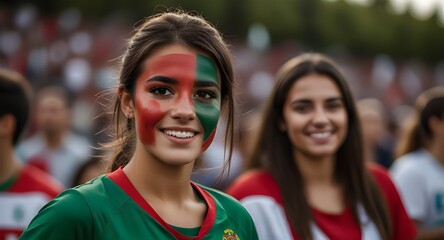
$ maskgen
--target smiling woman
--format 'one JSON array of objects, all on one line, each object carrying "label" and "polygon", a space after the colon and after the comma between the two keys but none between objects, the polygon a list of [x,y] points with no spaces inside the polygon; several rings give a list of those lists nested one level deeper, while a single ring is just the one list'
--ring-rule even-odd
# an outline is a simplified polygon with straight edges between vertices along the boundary
[{"label": "smiling woman", "polygon": [[415,232],[413,224],[407,216],[397,192],[386,171],[373,166],[366,167],[363,159],[360,126],[352,94],[344,78],[332,60],[320,54],[304,54],[290,60],[282,66],[277,75],[275,85],[265,108],[256,146],[249,162],[248,171],[233,183],[227,192],[241,201],[253,217],[260,239],[312,239],[319,240],[330,239],[413,239]]},{"label": "smiling woman", "polygon": [[233,101],[232,90],[233,72],[229,52],[219,33],[211,25],[201,18],[183,13],[164,13],[149,18],[137,29],[128,43],[128,48],[123,58],[114,107],[114,116],[117,140],[110,145],[114,150],[112,171],[76,188],[65,191],[60,196],[43,208],[24,233],[22,239],[218,239],[257,239],[257,234],[252,220],[247,211],[236,201],[219,191],[194,184],[190,179],[196,160],[211,144],[222,109],[227,108],[227,139],[232,140],[233,114]]}]

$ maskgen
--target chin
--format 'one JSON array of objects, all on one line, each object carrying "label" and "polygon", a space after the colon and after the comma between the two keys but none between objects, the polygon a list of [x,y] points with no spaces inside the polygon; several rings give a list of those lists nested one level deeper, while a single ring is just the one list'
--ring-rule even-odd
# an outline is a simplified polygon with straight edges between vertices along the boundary
[{"label": "chin", "polygon": [[306,152],[314,158],[323,158],[330,157],[334,155],[335,155],[337,150],[334,148],[325,148],[323,149],[313,149],[312,151],[308,152]]},{"label": "chin", "polygon": [[183,154],[173,154],[165,156],[161,159],[165,164],[173,166],[183,166],[192,163],[194,164],[194,161],[199,157],[200,153],[199,154],[181,153]]}]

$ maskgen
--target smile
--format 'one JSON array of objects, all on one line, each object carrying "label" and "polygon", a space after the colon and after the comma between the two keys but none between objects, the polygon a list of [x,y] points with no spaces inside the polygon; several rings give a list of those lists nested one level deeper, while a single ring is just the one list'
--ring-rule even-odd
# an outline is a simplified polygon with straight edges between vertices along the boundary
[{"label": "smile", "polygon": [[167,135],[179,138],[190,138],[194,137],[195,133],[193,132],[187,131],[183,131],[167,130],[162,131]]},{"label": "smile", "polygon": [[320,133],[314,133],[310,134],[311,137],[319,139],[325,139],[331,136],[331,132],[324,132]]}]

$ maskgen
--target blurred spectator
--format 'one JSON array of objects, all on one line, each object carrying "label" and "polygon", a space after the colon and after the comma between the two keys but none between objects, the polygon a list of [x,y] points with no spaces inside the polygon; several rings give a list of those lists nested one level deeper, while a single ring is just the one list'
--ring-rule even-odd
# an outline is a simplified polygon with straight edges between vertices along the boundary
[{"label": "blurred spectator", "polygon": [[17,149],[18,156],[27,163],[33,165],[37,166],[50,174],[61,182],[65,187],[69,187],[73,180],[73,176],[82,163],[89,158],[92,150],[87,139],[71,131],[71,108],[69,98],[65,89],[59,87],[51,86],[43,89],[39,91],[36,99],[35,112],[37,132],[34,135],[20,143]]},{"label": "blurred spectator", "polygon": [[392,162],[392,155],[391,150],[389,147],[381,145],[381,141],[386,132],[386,121],[384,112],[384,107],[381,101],[377,99],[373,98],[365,98],[367,99],[362,99],[357,102],[357,106],[361,122],[362,131],[363,137],[363,142],[364,158],[366,161],[375,162],[384,167],[389,168]]},{"label": "blurred spectator", "polygon": [[394,185],[384,169],[373,164],[366,164],[363,159],[359,120],[353,96],[346,80],[340,72],[335,62],[321,54],[303,54],[286,62],[277,73],[274,87],[265,107],[256,143],[247,164],[247,172],[243,173],[226,191],[241,202],[253,217],[260,239],[406,239],[414,239],[415,231],[413,223],[408,217]]},{"label": "blurred spectator", "polygon": [[400,140],[399,145],[398,159],[393,164],[391,171],[394,180],[397,185],[409,215],[416,223],[418,230],[418,235],[417,239],[444,239],[444,131],[444,86],[433,88],[422,93],[418,98],[416,102],[416,110],[405,136]]},{"label": "blurred spectator", "polygon": [[74,187],[78,185],[83,184],[96,177],[103,174],[107,172],[107,167],[104,161],[99,157],[93,156],[82,164],[75,173],[71,187]]},{"label": "blurred spectator", "polygon": [[62,186],[54,179],[44,172],[32,166],[24,166],[14,152],[14,148],[28,121],[31,89],[29,83],[20,75],[15,72],[0,69],[0,159],[0,239],[10,240],[17,239],[41,207],[47,202],[56,196],[62,190]]}]

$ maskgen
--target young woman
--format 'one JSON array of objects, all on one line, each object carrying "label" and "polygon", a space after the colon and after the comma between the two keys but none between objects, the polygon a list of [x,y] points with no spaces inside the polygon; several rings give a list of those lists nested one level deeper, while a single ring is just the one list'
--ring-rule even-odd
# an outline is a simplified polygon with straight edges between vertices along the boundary
[{"label": "young woman", "polygon": [[395,183],[399,190],[409,215],[414,221],[417,227],[418,233],[417,239],[444,239],[444,131],[444,86],[438,86],[425,91],[418,98],[415,107],[416,111],[411,120],[411,124],[407,130],[404,138],[400,139],[398,150],[398,158],[390,169]]},{"label": "young woman", "polygon": [[196,158],[211,144],[222,107],[228,107],[228,135],[232,137],[233,111],[232,85],[233,75],[229,52],[220,35],[212,26],[201,18],[182,13],[164,13],[150,18],[140,25],[128,43],[127,51],[123,57],[117,98],[114,108],[118,139],[111,173],[99,177],[84,185],[66,191],[43,208],[24,233],[21,239],[219,239],[258,239],[251,217],[246,210],[236,201],[222,193],[190,182],[190,178]]},{"label": "young woman", "polygon": [[331,60],[319,54],[304,54],[289,61],[278,71],[276,83],[265,109],[257,143],[248,167],[249,171],[243,174],[227,191],[241,201],[253,217],[260,239],[399,239],[413,239],[415,233],[413,224],[406,215],[403,205],[393,184],[385,171],[374,166],[366,167],[363,159],[360,128],[352,94],[344,78]]}]

